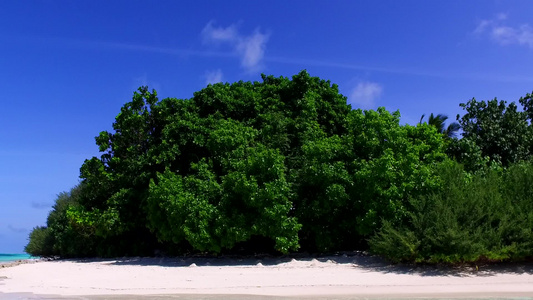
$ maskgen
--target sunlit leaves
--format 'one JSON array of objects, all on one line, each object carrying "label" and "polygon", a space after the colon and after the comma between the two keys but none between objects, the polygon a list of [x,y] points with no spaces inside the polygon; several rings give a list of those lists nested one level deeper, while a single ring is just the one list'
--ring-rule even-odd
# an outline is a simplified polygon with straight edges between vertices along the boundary
[{"label": "sunlit leaves", "polygon": [[472,99],[466,103],[460,105],[467,112],[458,120],[463,130],[463,138],[464,142],[473,142],[479,149],[483,156],[487,156],[492,161],[500,163],[504,166],[527,159],[531,154],[531,146],[532,140],[531,129],[528,128],[527,113],[519,111],[515,103],[508,104],[504,101],[493,100],[487,101],[479,101]]},{"label": "sunlit leaves", "polygon": [[297,249],[326,251],[364,246],[366,238],[379,227],[383,218],[401,222],[405,217],[409,198],[430,191],[439,185],[433,166],[443,159],[444,138],[434,127],[423,125],[415,127],[399,125],[399,112],[389,113],[383,108],[373,111],[352,110],[335,85],[302,71],[291,78],[262,76],[262,82],[238,82],[231,84],[215,84],[195,93],[191,99],[158,99],[156,92],[142,86],[121,109],[113,124],[113,131],[100,133],[96,141],[102,156],[86,160],[81,169],[81,177],[84,188],[75,204],[64,210],[65,222],[73,232],[90,240],[89,254],[118,255],[126,252],[142,256],[161,249],[175,253],[190,251],[219,253],[241,247],[255,249],[253,243],[268,241],[260,251],[286,253]]}]

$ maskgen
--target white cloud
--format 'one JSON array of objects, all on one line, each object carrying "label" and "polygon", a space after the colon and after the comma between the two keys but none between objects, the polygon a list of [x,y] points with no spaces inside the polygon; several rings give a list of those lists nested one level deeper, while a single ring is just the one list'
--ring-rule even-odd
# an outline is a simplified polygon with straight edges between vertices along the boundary
[{"label": "white cloud", "polygon": [[237,45],[237,50],[241,56],[241,65],[248,70],[253,71],[259,68],[262,60],[264,56],[266,45],[269,37],[267,34],[263,34],[256,30],[254,34],[239,41]]},{"label": "white cloud", "polygon": [[487,35],[496,42],[502,45],[516,44],[528,46],[533,49],[533,28],[529,24],[525,24],[515,27],[509,26],[503,23],[507,20],[507,15],[503,14],[499,14],[495,19],[489,20],[482,20],[473,32],[476,34],[483,35]]},{"label": "white cloud", "polygon": [[205,75],[206,81],[206,85],[211,84],[218,83],[223,81],[223,75],[221,70],[219,69],[211,71],[207,71]]},{"label": "white cloud", "polygon": [[239,55],[241,62],[241,66],[248,72],[254,72],[261,68],[267,43],[269,38],[269,34],[260,32],[258,28],[250,35],[243,35],[238,32],[237,25],[233,24],[225,28],[221,27],[215,27],[213,20],[206,25],[202,31],[203,42],[207,44],[211,43],[214,44],[226,43]]},{"label": "white cloud", "polygon": [[215,21],[211,21],[203,28],[202,33],[204,43],[217,42],[223,42],[227,41],[232,42],[238,39],[238,35],[237,26],[234,24],[226,28],[218,27],[218,28],[213,26],[214,22]]},{"label": "white cloud", "polygon": [[357,108],[366,109],[370,109],[375,108],[375,103],[376,99],[380,97],[382,93],[383,89],[382,85],[374,82],[359,82],[352,90],[348,98],[348,103],[352,105],[352,108],[357,109]]}]

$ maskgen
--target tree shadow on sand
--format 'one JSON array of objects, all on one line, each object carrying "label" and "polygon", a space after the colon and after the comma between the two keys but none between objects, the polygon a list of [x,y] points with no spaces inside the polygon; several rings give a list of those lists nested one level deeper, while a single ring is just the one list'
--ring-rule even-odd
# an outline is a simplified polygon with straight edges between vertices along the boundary
[{"label": "tree shadow on sand", "polygon": [[110,259],[84,259],[70,260],[79,263],[85,263],[98,262],[111,265],[123,266],[127,265],[140,266],[185,267],[204,267],[208,266],[219,267],[229,266],[240,267],[258,267],[265,266],[294,268],[299,267],[309,268],[316,267],[326,267],[334,265],[341,265],[356,268],[370,272],[402,274],[414,274],[422,276],[448,276],[463,277],[480,276],[487,277],[502,273],[515,274],[533,274],[533,262],[517,263],[497,263],[477,265],[473,264],[457,265],[401,264],[392,264],[380,257],[357,251],[358,252],[347,252],[323,255],[299,254],[286,255],[282,256],[262,255],[247,256],[233,255],[214,256],[200,255],[177,257],[129,257]]}]

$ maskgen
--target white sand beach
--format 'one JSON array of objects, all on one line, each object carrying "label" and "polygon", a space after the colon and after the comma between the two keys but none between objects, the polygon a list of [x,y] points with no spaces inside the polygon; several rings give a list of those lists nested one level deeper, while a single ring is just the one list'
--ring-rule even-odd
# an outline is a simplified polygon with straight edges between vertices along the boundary
[{"label": "white sand beach", "polygon": [[341,255],[329,257],[309,258],[181,258],[136,258],[105,260],[70,260],[44,261],[0,268],[0,293],[31,293],[41,295],[61,295],[66,296],[89,295],[169,295],[190,294],[299,296],[306,297],[315,296],[322,297],[329,296],[342,297],[346,296],[399,298],[414,297],[430,297],[439,298],[462,297],[533,297],[533,268],[532,264],[483,267],[478,271],[474,269],[454,269],[430,267],[415,267],[390,265],[377,258],[361,255]]}]

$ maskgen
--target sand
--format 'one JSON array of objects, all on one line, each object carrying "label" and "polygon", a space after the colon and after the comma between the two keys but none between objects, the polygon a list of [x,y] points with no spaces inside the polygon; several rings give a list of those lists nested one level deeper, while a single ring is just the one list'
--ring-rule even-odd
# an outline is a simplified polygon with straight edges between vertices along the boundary
[{"label": "sand", "polygon": [[328,257],[240,258],[130,258],[106,260],[72,260],[42,261],[0,268],[0,298],[11,293],[31,293],[41,295],[61,295],[69,297],[87,295],[242,295],[333,298],[337,299],[356,297],[410,298],[415,297],[447,298],[454,297],[533,297],[533,264],[502,265],[489,267],[452,269],[453,268],[391,265],[375,257],[353,253]]}]

